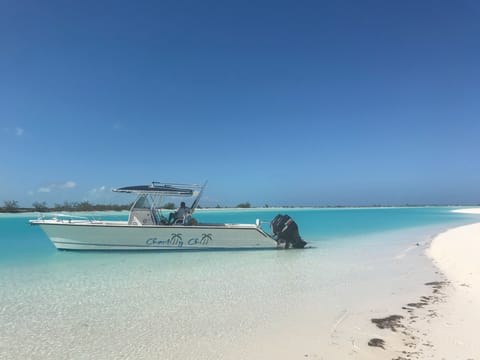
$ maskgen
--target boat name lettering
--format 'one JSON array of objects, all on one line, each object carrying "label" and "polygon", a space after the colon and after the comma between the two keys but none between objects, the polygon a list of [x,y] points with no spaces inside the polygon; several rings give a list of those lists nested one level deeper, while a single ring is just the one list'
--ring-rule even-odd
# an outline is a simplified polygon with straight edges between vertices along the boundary
[{"label": "boat name lettering", "polygon": [[198,238],[192,238],[188,240],[188,245],[199,245],[206,246],[211,239],[212,241],[212,234],[208,233],[209,234],[203,233],[200,239]]},{"label": "boat name lettering", "polygon": [[183,245],[182,235],[179,233],[175,234],[171,234],[171,237],[167,240],[154,237],[150,238],[146,240],[146,245],[151,246],[173,246],[182,247]]}]

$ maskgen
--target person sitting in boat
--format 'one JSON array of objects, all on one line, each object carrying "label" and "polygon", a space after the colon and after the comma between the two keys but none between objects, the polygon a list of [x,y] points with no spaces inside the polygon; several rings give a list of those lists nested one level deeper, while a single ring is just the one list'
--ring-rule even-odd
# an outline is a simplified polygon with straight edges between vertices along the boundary
[{"label": "person sitting in boat", "polygon": [[175,212],[170,213],[168,223],[172,224],[178,221],[178,220],[182,220],[182,223],[190,214],[190,208],[186,207],[185,202],[182,201],[177,211]]}]

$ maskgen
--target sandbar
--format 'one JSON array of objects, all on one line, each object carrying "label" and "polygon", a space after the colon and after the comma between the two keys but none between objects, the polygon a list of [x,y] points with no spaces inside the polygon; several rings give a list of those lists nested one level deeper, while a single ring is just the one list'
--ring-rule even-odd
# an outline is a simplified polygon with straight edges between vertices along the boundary
[{"label": "sandbar", "polygon": [[464,208],[460,209],[453,210],[451,211],[457,213],[472,214],[480,214],[480,208]]}]

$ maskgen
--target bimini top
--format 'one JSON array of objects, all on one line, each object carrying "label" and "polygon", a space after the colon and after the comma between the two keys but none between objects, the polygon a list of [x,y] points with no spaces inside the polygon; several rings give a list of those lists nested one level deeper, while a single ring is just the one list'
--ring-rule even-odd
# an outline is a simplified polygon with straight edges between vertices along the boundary
[{"label": "bimini top", "polygon": [[196,193],[194,190],[203,187],[195,184],[164,184],[157,182],[152,182],[152,185],[141,185],[124,187],[112,190],[116,192],[131,193],[147,193],[160,195],[175,196],[192,196]]}]

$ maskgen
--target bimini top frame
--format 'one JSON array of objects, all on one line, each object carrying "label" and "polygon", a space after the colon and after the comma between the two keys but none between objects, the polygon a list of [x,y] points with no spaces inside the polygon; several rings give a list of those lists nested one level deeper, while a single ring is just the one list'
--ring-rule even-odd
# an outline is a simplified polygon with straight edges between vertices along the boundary
[{"label": "bimini top frame", "polygon": [[204,185],[190,184],[184,184],[162,183],[153,181],[151,185],[140,185],[124,187],[112,190],[115,192],[131,193],[144,194],[150,194],[170,196],[179,196],[183,197],[196,195],[200,191],[205,187],[206,183]]},{"label": "bimini top frame", "polygon": [[143,203],[146,196],[150,195],[152,200],[149,207],[150,207],[152,211],[159,207],[161,200],[164,196],[171,197],[188,197],[197,196],[190,207],[190,212],[192,213],[198,205],[200,199],[203,193],[204,188],[206,187],[207,181],[202,185],[194,184],[185,184],[163,183],[153,181],[151,185],[141,185],[131,186],[113,189],[114,192],[130,193],[134,193],[139,196],[132,207],[131,211],[140,204],[137,204],[138,202]]}]

